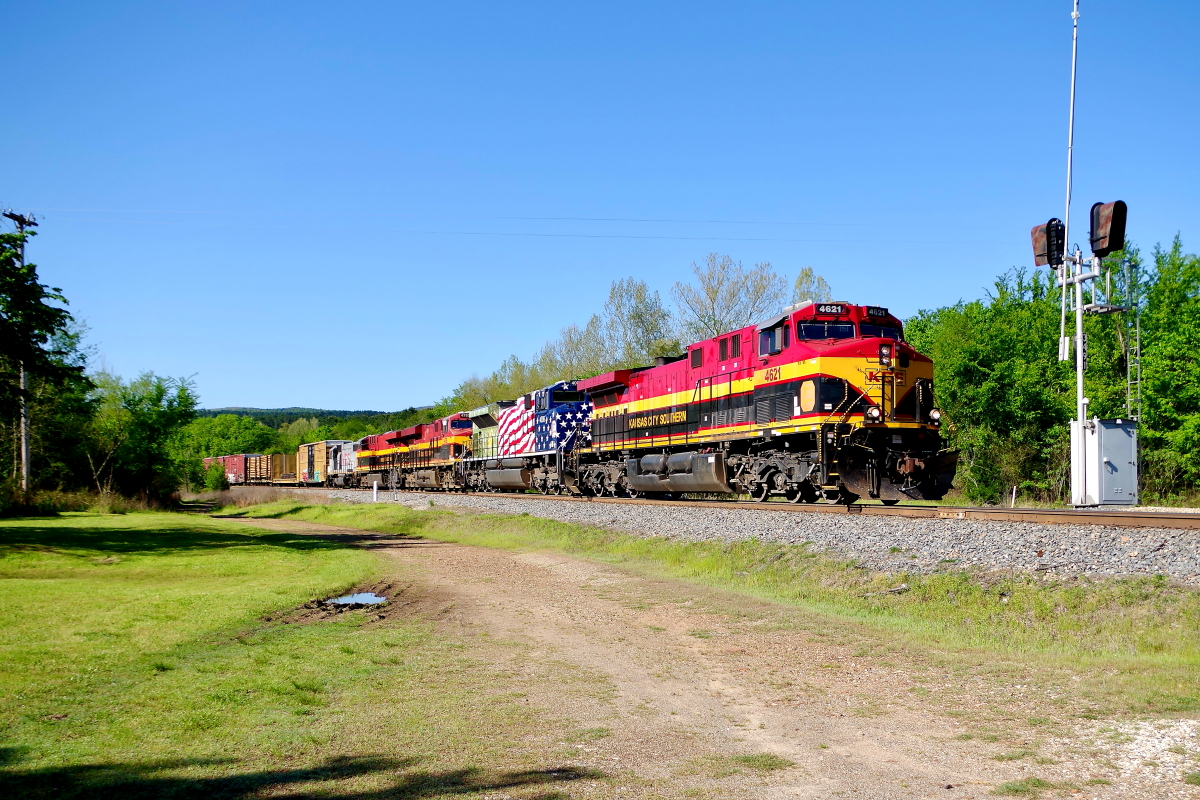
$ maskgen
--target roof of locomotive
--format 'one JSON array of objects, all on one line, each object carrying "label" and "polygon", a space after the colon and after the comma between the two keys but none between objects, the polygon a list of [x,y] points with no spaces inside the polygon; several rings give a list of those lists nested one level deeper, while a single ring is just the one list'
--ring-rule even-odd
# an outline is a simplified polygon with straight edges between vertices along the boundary
[{"label": "roof of locomotive", "polygon": [[[886,309],[878,306],[856,305],[841,300],[790,306],[757,324],[747,326],[687,345],[684,356],[663,364],[609,372],[578,382],[578,388],[590,394],[599,394],[622,389],[645,380],[662,380],[668,390],[690,372],[699,372],[701,377],[723,374],[777,361],[791,361],[822,356],[859,356],[864,340],[875,340],[874,336],[862,336],[857,324],[866,323],[895,328],[902,331],[903,323]],[[793,339],[786,354],[780,353],[763,356],[757,353],[756,334],[789,321],[793,323],[832,322],[856,323],[855,337],[840,339]],[[719,360],[720,342],[732,338],[742,338],[739,356]],[[702,367],[693,370],[686,355],[697,349],[703,350]],[[929,360],[906,346],[914,360]],[[723,364],[719,369],[713,367],[717,364]]]}]

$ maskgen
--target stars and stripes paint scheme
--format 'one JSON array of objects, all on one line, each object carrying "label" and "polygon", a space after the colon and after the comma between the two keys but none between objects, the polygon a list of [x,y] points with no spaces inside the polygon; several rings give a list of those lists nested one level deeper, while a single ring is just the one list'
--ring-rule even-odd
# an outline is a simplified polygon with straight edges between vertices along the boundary
[{"label": "stars and stripes paint scheme", "polygon": [[577,388],[576,381],[560,381],[519,398],[513,406],[500,411],[498,423],[498,457],[569,450],[588,445],[590,429],[592,404]]},{"label": "stars and stripes paint scheme", "polygon": [[498,423],[498,456],[516,455],[534,451],[535,447],[535,416],[533,395],[529,394],[519,398],[514,406],[501,411]]}]

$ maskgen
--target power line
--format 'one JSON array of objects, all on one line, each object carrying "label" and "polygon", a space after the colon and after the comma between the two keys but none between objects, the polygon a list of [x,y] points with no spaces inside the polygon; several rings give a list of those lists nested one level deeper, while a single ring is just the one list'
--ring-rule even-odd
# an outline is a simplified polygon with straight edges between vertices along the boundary
[{"label": "power line", "polygon": [[[911,223],[793,221],[651,218],[621,217],[543,216],[495,215],[458,215],[468,219],[525,221],[561,221],[669,224],[707,224],[836,227],[900,227],[907,228],[914,227]],[[212,210],[190,211],[151,209],[38,208],[43,212],[69,212],[143,214],[212,215],[238,215],[257,214],[271,216],[293,216],[313,214],[324,216],[404,218],[409,219],[432,219],[443,218],[451,215],[408,214],[377,212],[331,212],[320,210],[275,211],[242,211]],[[1005,226],[956,226],[956,228],[978,230],[1008,230]]]},{"label": "power line", "polygon": [[[930,240],[883,240],[857,239],[844,237],[828,238],[723,237],[719,236],[697,237],[661,235],[604,234],[524,232],[395,229],[371,229],[379,233],[413,235],[472,236],[609,239],[686,241],[800,243],[862,243],[885,244],[1006,244],[1006,241],[982,242],[975,240],[966,241]],[[171,221],[146,221],[87,218],[60,217],[59,220],[128,225],[177,225],[219,228],[269,230],[310,230],[310,226],[255,225],[219,223]]]}]

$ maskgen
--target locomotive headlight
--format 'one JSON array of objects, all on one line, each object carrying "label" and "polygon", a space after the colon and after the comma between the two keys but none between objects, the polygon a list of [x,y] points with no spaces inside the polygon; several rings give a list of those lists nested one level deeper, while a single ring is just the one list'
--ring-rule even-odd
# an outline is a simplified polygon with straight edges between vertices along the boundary
[{"label": "locomotive headlight", "polygon": [[883,342],[879,344],[878,353],[878,360],[881,366],[890,367],[892,363],[893,351],[893,345],[888,342]]},{"label": "locomotive headlight", "polygon": [[876,406],[871,406],[866,410],[865,415],[868,421],[876,422],[880,420],[881,416],[881,409]]},{"label": "locomotive headlight", "polygon": [[936,423],[941,421],[942,416],[942,412],[937,408],[932,408],[929,413],[929,418],[931,421]]}]

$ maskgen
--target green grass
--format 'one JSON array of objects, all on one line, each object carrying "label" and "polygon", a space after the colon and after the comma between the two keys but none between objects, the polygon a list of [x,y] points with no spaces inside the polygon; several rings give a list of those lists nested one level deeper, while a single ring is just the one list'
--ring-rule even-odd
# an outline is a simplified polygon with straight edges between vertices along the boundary
[{"label": "green grass", "polygon": [[603,776],[567,765],[546,768],[556,732],[547,720],[512,696],[501,677],[417,620],[377,623],[365,612],[347,612],[332,620],[290,625],[264,618],[354,586],[374,576],[379,564],[374,555],[347,545],[178,514],[134,513],[126,515],[70,514],[55,518],[0,520],[0,793],[9,797],[243,797],[272,795],[431,798],[485,795],[528,788],[550,798],[556,785]]},{"label": "green grass", "polygon": [[772,753],[758,753],[753,754],[734,756],[730,758],[733,762],[764,772],[793,767],[796,763]]},{"label": "green grass", "polygon": [[1040,796],[1042,790],[1049,789],[1062,788],[1058,785],[1035,777],[1020,780],[1007,782],[994,788],[992,793],[1003,796],[1021,796],[1036,797]]},{"label": "green grass", "polygon": [[[1200,663],[1200,594],[1156,577],[1100,580],[983,573],[949,568],[930,575],[877,573],[857,568],[852,562],[811,552],[804,546],[784,546],[756,541],[693,543],[642,537],[530,517],[412,510],[392,505],[315,505],[286,502],[240,510],[241,514],[298,519],[349,527],[518,550],[553,550],[619,565],[653,575],[671,577],[798,608],[825,622],[838,621],[885,646],[903,647],[994,670],[1040,670],[1079,700],[1080,711],[1111,713],[1117,711],[1164,713],[1200,710],[1200,685],[1193,680]],[[908,593],[862,596],[907,582]]]}]

